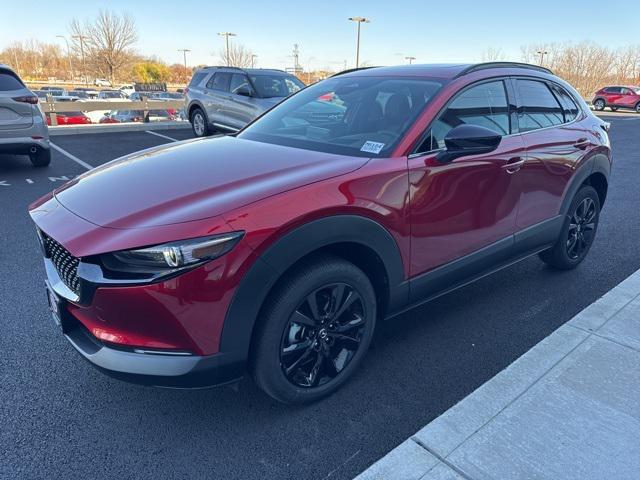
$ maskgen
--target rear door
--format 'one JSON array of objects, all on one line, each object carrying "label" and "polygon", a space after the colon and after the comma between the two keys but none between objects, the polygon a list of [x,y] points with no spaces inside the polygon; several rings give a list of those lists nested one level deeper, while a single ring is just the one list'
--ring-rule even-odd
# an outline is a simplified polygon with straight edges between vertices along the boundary
[{"label": "rear door", "polygon": [[548,220],[552,221],[558,215],[565,190],[578,163],[592,148],[592,138],[590,132],[584,129],[579,120],[581,115],[574,99],[562,86],[539,79],[527,78],[518,78],[513,80],[518,100],[518,127],[526,148],[526,161],[518,173],[522,183],[522,194],[516,223],[519,231]]},{"label": "rear door", "polygon": [[231,73],[223,72],[215,72],[207,82],[204,90],[205,96],[205,106],[207,115],[210,123],[216,123],[224,125],[228,124],[229,98],[229,89],[231,77]]},{"label": "rear door", "polygon": [[606,100],[608,105],[619,105],[621,98],[621,87],[607,87],[605,90],[606,96]]},{"label": "rear door", "polygon": [[29,91],[13,72],[0,68],[0,131],[5,130],[23,129],[31,127],[33,123],[33,114],[34,106],[28,103],[14,100],[16,98],[33,95]]}]

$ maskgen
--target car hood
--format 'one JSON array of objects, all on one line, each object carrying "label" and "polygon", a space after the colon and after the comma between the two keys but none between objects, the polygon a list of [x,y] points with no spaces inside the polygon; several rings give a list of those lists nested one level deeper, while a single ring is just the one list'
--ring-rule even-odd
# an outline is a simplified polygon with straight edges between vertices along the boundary
[{"label": "car hood", "polygon": [[229,137],[185,141],[144,150],[113,161],[76,178],[55,192],[55,197],[65,208],[91,223],[105,227],[126,229],[159,226],[198,220],[219,215],[269,196],[356,170],[367,162],[368,158],[352,157],[309,151]]}]

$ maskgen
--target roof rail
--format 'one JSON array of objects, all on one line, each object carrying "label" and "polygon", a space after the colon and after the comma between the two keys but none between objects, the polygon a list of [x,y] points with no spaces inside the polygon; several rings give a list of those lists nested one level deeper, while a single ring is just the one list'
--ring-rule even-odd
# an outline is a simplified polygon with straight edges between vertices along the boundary
[{"label": "roof rail", "polygon": [[358,71],[376,68],[380,68],[377,66],[366,66],[368,67],[363,67],[348,69],[339,72],[334,74],[329,77],[330,78]]},{"label": "roof rail", "polygon": [[498,68],[521,68],[535,70],[540,72],[554,75],[551,70],[544,67],[525,63],[515,62],[487,62],[472,65],[464,69],[454,77],[457,78],[462,76],[473,72],[487,69]]}]

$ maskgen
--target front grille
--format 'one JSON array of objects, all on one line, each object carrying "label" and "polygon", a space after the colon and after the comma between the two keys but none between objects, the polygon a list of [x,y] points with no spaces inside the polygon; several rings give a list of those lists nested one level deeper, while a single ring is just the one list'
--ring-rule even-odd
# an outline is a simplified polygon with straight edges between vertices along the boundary
[{"label": "front grille", "polygon": [[79,279],[77,273],[79,263],[79,259],[71,255],[63,246],[43,232],[40,232],[42,237],[46,256],[52,261],[61,279],[74,293],[79,294]]}]

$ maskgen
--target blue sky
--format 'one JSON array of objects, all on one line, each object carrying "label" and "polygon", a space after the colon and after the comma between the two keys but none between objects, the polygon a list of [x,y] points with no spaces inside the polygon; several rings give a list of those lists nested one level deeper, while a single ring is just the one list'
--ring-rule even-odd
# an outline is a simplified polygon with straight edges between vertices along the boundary
[{"label": "blue sky", "polygon": [[630,1],[610,0],[604,3],[584,0],[491,1],[369,0],[326,0],[322,2],[246,0],[236,1],[201,1],[121,0],[101,1],[79,0],[37,1],[25,0],[17,1],[0,0],[0,49],[17,40],[36,39],[48,42],[63,42],[55,35],[68,33],[68,23],[73,16],[81,19],[94,17],[100,9],[129,13],[135,20],[139,32],[138,51],[146,55],[155,55],[170,63],[183,61],[177,48],[191,48],[188,64],[218,64],[223,39],[216,34],[220,31],[231,31],[238,34],[235,40],[258,54],[258,66],[282,68],[292,65],[291,49],[298,42],[302,67],[340,69],[345,61],[352,67],[355,59],[355,24],[346,20],[351,16],[365,16],[372,20],[362,28],[361,60],[377,65],[404,63],[403,56],[415,56],[418,63],[480,61],[486,48],[500,49],[510,60],[520,60],[520,45],[541,42],[577,42],[588,40],[613,48],[640,42],[637,26],[637,13],[615,15],[616,22],[593,21],[603,4],[610,13],[636,9]]}]

